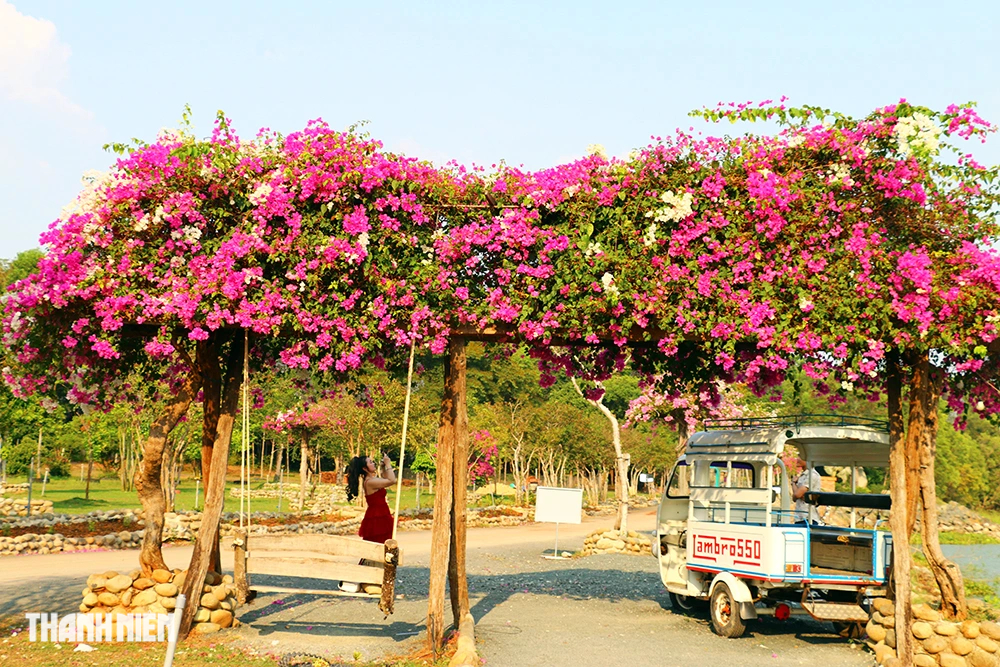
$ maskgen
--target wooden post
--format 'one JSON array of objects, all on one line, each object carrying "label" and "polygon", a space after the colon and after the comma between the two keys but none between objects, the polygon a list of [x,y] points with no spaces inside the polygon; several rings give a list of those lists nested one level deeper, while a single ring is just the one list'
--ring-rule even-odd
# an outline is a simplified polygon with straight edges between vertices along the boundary
[{"label": "wooden post", "polygon": [[[887,360],[887,407],[889,422],[890,456],[890,491],[891,501],[890,524],[893,540],[893,576],[895,595],[895,628],[910,628],[912,615],[911,604],[911,563],[907,515],[905,441],[903,436],[902,391],[902,374],[898,352],[891,351]],[[904,667],[913,667],[913,641],[911,632],[896,632],[896,652]]]},{"label": "wooden post", "polygon": [[435,495],[430,562],[430,574],[427,624],[428,646],[436,655],[442,648],[444,636],[444,598],[450,552],[451,528],[453,456],[454,440],[454,398],[450,356],[444,362],[444,380],[436,457],[437,491]]},{"label": "wooden post", "polygon": [[249,578],[247,572],[247,564],[248,536],[247,532],[241,529],[236,531],[233,542],[234,552],[234,581],[236,589],[236,594],[238,601],[242,604],[246,603],[249,593]]},{"label": "wooden post", "polygon": [[386,616],[393,613],[394,609],[395,587],[396,572],[399,558],[399,552],[398,543],[393,539],[385,541],[385,549],[383,563],[383,580],[381,590],[381,597],[378,607]]},{"label": "wooden post", "polygon": [[212,459],[210,463],[211,478],[205,481],[205,503],[202,519],[184,585],[183,592],[190,603],[185,607],[179,630],[180,636],[185,637],[190,632],[207,573],[214,566],[219,550],[219,525],[224,504],[225,479],[232,433],[238,409],[242,376],[243,338],[233,337],[226,365],[227,375],[216,432],[216,438],[212,448]]},{"label": "wooden post", "polygon": [[469,610],[466,564],[466,505],[469,452],[469,441],[466,390],[466,343],[464,338],[451,338],[450,346],[451,368],[454,402],[454,439],[453,482],[449,571],[449,584],[454,625],[456,629]]}]

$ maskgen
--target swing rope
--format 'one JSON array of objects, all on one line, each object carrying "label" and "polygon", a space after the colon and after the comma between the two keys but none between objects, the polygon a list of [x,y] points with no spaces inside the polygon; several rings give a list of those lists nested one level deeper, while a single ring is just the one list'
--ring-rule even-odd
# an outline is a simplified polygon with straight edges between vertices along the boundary
[{"label": "swing rope", "polygon": [[248,365],[248,333],[245,329],[244,334],[243,385],[243,405],[242,436],[240,496],[240,530],[244,529],[244,513],[246,517],[246,529],[249,533],[250,523],[250,497],[248,491],[251,471],[248,470],[250,461],[248,440],[249,434]]},{"label": "swing rope", "polygon": [[392,538],[395,540],[398,526],[404,459],[410,406],[415,347],[415,336],[411,341],[407,381],[407,388],[405,398],[401,442],[400,456],[399,460],[395,506],[395,510],[393,518],[393,523]]}]

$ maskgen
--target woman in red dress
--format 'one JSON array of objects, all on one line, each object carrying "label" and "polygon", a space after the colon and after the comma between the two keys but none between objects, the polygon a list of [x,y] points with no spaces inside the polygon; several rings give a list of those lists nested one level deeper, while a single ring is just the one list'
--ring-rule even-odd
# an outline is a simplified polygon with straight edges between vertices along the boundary
[{"label": "woman in red dress", "polygon": [[366,541],[382,543],[392,538],[393,518],[386,500],[386,488],[396,483],[396,476],[391,465],[391,460],[386,454],[381,461],[385,477],[378,476],[376,465],[370,457],[359,456],[352,459],[348,467],[348,482],[347,495],[349,502],[360,494],[359,486],[364,490],[367,508],[359,529],[359,536]]}]

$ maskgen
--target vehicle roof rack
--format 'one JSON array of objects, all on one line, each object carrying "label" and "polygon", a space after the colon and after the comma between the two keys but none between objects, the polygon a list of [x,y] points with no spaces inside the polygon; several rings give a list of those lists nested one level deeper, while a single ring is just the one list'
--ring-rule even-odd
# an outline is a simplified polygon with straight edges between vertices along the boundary
[{"label": "vehicle roof rack", "polygon": [[741,418],[713,419],[705,420],[703,429],[707,431],[712,430],[750,430],[776,428],[797,428],[805,426],[863,427],[881,431],[888,432],[888,421],[856,416],[828,414],[803,414],[785,416]]}]

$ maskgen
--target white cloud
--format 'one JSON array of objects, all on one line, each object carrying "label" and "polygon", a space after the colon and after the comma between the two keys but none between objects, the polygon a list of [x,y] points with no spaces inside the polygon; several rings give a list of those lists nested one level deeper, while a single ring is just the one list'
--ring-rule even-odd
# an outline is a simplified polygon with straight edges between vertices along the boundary
[{"label": "white cloud", "polygon": [[56,27],[52,22],[24,15],[6,0],[0,0],[0,95],[7,100],[26,103],[48,111],[92,122],[93,114],[68,98],[59,88],[68,75],[71,50],[69,46],[59,41]]}]

